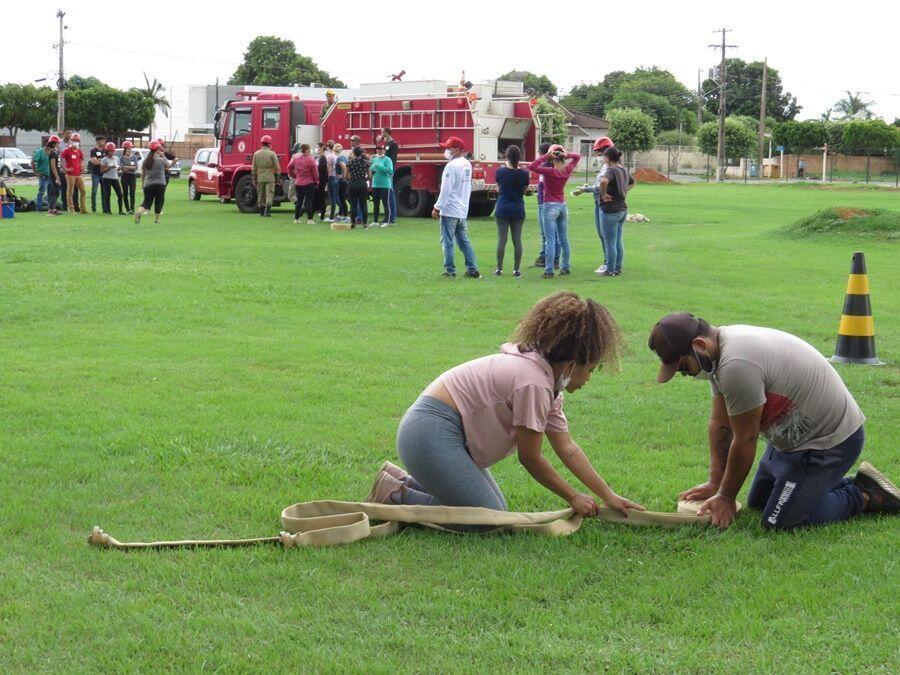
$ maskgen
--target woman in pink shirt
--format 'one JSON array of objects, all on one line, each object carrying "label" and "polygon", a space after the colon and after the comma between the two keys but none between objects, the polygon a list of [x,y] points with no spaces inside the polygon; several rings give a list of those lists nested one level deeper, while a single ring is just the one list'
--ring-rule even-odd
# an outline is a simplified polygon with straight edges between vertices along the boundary
[{"label": "woman in pink shirt", "polygon": [[500,353],[470,361],[449,370],[432,382],[405,414],[399,426],[397,442],[399,455],[409,472],[385,461],[366,501],[415,505],[474,506],[507,511],[506,501],[487,468],[516,451],[520,462],[537,481],[566,501],[579,515],[595,516],[599,507],[593,496],[578,491],[559,475],[541,452],[544,434],[561,460],[584,485],[609,506],[627,515],[627,510],[644,508],[614,493],[594,469],[585,454],[571,438],[563,406],[563,390],[574,393],[590,380],[593,370],[602,364],[616,365],[621,339],[618,327],[606,309],[591,299],[584,300],[571,291],[560,291],[539,301],[519,323],[515,341],[502,346]]},{"label": "woman in pink shirt", "polygon": [[568,237],[568,213],[565,198],[565,185],[580,160],[579,153],[566,153],[562,145],[554,145],[549,148],[548,152],[535,160],[528,166],[529,170],[543,176],[543,187],[542,223],[544,238],[546,242],[544,278],[554,278],[554,258],[561,252],[560,275],[570,275],[570,249]]},{"label": "woman in pink shirt", "polygon": [[293,156],[288,166],[289,175],[294,178],[296,191],[295,214],[294,223],[299,224],[302,211],[307,210],[307,224],[314,224],[313,215],[315,208],[315,194],[318,183],[318,172],[317,161],[311,155],[311,149],[309,144],[302,144],[298,153]]}]

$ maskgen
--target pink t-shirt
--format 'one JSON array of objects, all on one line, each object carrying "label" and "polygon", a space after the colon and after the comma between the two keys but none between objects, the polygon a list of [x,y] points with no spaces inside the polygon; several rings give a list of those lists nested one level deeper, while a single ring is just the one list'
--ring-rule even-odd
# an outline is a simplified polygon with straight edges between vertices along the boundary
[{"label": "pink t-shirt", "polygon": [[516,427],[525,427],[540,433],[568,431],[568,423],[562,409],[563,395],[555,396],[553,371],[547,360],[537,352],[520,353],[516,343],[506,343],[501,348],[501,353],[483,357],[460,365],[442,374],[439,378],[451,395],[461,416],[469,452],[478,468],[486,468],[509,456],[516,447]]},{"label": "pink t-shirt", "polygon": [[310,156],[300,153],[293,156],[288,165],[289,175],[295,179],[295,186],[303,186],[318,183],[318,172],[317,161]]}]

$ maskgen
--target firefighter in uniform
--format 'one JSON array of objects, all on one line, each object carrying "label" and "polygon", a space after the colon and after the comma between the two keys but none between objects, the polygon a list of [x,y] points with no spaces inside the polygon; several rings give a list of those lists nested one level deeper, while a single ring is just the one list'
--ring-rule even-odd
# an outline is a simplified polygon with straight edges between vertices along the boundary
[{"label": "firefighter in uniform", "polygon": [[262,147],[253,154],[251,179],[257,190],[257,200],[260,216],[266,217],[270,216],[270,209],[273,203],[276,180],[277,176],[280,172],[279,160],[275,152],[271,150],[270,145],[273,139],[268,135],[264,135],[261,139]]}]

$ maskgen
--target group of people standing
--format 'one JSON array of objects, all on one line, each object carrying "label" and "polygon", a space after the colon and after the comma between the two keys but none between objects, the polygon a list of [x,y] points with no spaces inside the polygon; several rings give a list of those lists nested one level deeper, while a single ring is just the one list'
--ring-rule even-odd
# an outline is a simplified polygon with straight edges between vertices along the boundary
[{"label": "group of people standing", "polygon": [[[529,187],[531,172],[539,175],[537,192],[538,218],[542,244],[534,266],[544,269],[543,278],[553,279],[557,268],[560,275],[570,275],[571,250],[568,233],[569,218],[565,187],[581,157],[578,153],[568,153],[562,145],[545,143],[539,147],[540,156],[524,168],[520,168],[521,149],[514,145],[507,146],[505,154],[506,164],[495,172],[498,192],[495,214],[498,231],[495,276],[502,276],[507,242],[511,235],[514,251],[513,277],[520,278],[523,252],[522,235],[525,218],[524,196]],[[627,212],[626,196],[635,182],[628,170],[620,164],[621,153],[607,136],[594,142],[593,152],[605,161],[593,185],[585,185],[572,192],[573,197],[588,191],[595,196],[595,223],[605,260],[595,271],[599,276],[614,277],[621,275],[624,256],[622,234]],[[467,232],[467,217],[471,192],[471,165],[465,155],[465,143],[459,137],[450,137],[443,145],[448,162],[443,171],[440,193],[432,215],[441,221],[441,239],[444,256],[444,277],[455,278],[454,243],[464,255],[467,278],[481,278],[476,257]]]},{"label": "group of people standing", "polygon": [[[148,155],[142,161],[131,141],[122,142],[122,155],[117,154],[117,146],[103,137],[96,137],[95,147],[90,149],[87,158],[81,147],[81,135],[65,130],[61,138],[52,134],[32,156],[32,167],[38,177],[37,211],[45,211],[44,198],[48,217],[61,215],[61,207],[72,214],[87,214],[87,196],[83,177],[86,161],[91,179],[91,213],[97,211],[97,193],[100,192],[102,214],[112,214],[112,193],[116,195],[119,215],[135,215],[136,222],[140,221],[141,215],[152,208],[155,212],[155,222],[159,222],[164,200],[169,168],[176,157],[166,151],[164,142],[160,139],[150,142]],[[142,178],[144,200],[140,207],[136,207],[136,190],[138,173]]]},{"label": "group of people standing", "polygon": [[[385,227],[397,222],[397,203],[393,185],[393,177],[397,160],[398,146],[389,128],[382,128],[373,157],[369,157],[361,145],[359,136],[351,136],[349,152],[345,153],[342,145],[331,140],[317,143],[314,150],[310,144],[298,144],[295,148],[287,169],[292,182],[294,194],[294,223],[300,224],[305,213],[307,224],[314,224],[317,213],[320,222],[347,222],[353,227],[370,227],[368,205],[370,188],[373,201],[373,218],[371,224]],[[257,189],[258,210],[261,216],[270,216],[274,197],[275,182],[281,170],[277,156],[271,149],[272,138],[268,135],[261,137],[261,147],[253,155],[251,178]]]}]

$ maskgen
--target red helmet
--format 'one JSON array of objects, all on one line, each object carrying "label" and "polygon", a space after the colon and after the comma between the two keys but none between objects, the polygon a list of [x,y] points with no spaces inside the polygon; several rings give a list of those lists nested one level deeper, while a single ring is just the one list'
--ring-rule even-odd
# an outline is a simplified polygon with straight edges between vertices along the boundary
[{"label": "red helmet", "polygon": [[164,146],[165,144],[164,140],[161,138],[157,138],[156,141],[159,145]]},{"label": "red helmet", "polygon": [[59,136],[55,135],[51,135],[48,139],[47,143],[58,143],[61,141],[60,140]]},{"label": "red helmet", "polygon": [[161,145],[159,141],[154,140],[150,142],[148,146],[151,151],[155,151],[159,149]]},{"label": "red helmet", "polygon": [[107,142],[105,145],[105,149],[108,151],[113,151],[117,148],[116,147],[115,143],[111,142]]},{"label": "red helmet", "polygon": [[562,145],[556,144],[550,146],[548,150],[548,154],[553,154],[559,152],[565,152],[565,149]]},{"label": "red helmet", "polygon": [[270,145],[272,142],[272,137],[269,135],[265,135],[260,138],[262,145]]},{"label": "red helmet", "polygon": [[593,151],[598,152],[605,150],[610,147],[613,147],[614,144],[610,138],[606,136],[602,136],[595,141],[593,145]]},{"label": "red helmet", "polygon": [[81,140],[80,134],[74,132],[71,136],[71,140],[74,142],[80,142]]},{"label": "red helmet", "polygon": [[122,147],[124,149],[129,149],[133,148],[133,143],[130,141],[127,141],[127,140],[123,142]]}]

